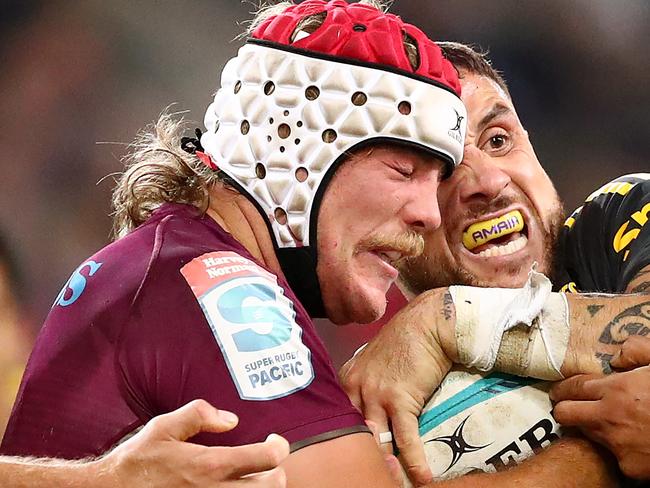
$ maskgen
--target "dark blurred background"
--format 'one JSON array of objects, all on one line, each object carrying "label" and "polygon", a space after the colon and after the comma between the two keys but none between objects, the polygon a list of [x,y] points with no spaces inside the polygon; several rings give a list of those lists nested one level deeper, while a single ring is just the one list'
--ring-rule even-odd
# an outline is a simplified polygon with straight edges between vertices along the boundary
[{"label": "dark blurred background", "polygon": [[[57,1],[2,0],[0,19],[0,90],[2,191],[0,195],[0,222],[20,271],[12,288],[21,301],[21,328],[35,333],[63,283],[80,262],[108,242],[110,229],[110,193],[113,180],[104,176],[120,171],[124,145],[105,142],[127,143],[172,102],[174,111],[189,110],[187,117],[202,124],[203,113],[218,83],[220,69],[242,43],[234,40],[255,7],[235,0],[153,1],[110,0]],[[495,66],[504,72],[520,115],[531,135],[535,148],[570,211],[596,187],[619,174],[650,170],[646,156],[650,131],[650,66],[647,49],[650,38],[650,3],[646,0],[557,0],[535,1],[507,0],[398,0],[390,11],[419,26],[432,38],[473,43],[489,50]]]}]

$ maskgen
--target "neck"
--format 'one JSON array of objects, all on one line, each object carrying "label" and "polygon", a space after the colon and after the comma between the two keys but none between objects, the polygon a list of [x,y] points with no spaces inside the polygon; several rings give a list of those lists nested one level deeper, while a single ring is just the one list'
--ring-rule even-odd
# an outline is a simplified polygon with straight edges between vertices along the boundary
[{"label": "neck", "polygon": [[247,249],[250,254],[270,269],[278,276],[284,278],[269,232],[268,228],[256,208],[250,203],[246,197],[218,182],[210,190],[210,203],[206,213],[219,224],[222,228]]}]

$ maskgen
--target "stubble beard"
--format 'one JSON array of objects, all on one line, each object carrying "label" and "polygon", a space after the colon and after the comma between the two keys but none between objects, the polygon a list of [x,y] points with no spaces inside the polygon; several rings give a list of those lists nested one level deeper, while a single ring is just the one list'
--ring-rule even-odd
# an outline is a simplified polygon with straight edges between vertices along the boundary
[{"label": "stubble beard", "polygon": [[[452,285],[463,285],[481,287],[496,287],[495,283],[481,279],[465,268],[453,265],[449,261],[442,259],[436,259],[428,255],[426,252],[419,257],[405,260],[400,269],[400,280],[412,293],[419,294],[430,289],[444,287]],[[538,264],[537,271],[546,274],[553,282],[559,271],[560,260],[558,254],[559,238],[564,219],[564,211],[562,203],[558,200],[551,212],[548,227],[540,226],[543,230],[543,244],[542,257]],[[521,265],[512,264],[499,270],[501,275],[514,279],[522,274]],[[517,283],[518,287],[524,284]],[[511,283],[508,287],[514,286]]]}]

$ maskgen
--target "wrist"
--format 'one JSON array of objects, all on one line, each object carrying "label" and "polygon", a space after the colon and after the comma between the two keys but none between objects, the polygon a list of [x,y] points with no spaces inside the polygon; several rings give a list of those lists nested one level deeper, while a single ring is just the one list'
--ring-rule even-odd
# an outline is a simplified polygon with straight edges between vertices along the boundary
[{"label": "wrist", "polygon": [[564,295],[551,293],[551,283],[545,276],[532,270],[525,286],[520,289],[482,288],[467,286],[451,286],[450,291],[456,310],[455,333],[458,363],[470,368],[486,371],[494,369],[522,376],[531,376],[542,379],[555,380],[563,378],[560,370],[565,358],[570,332],[566,299]]},{"label": "wrist", "polygon": [[439,293],[441,302],[440,308],[442,317],[436,330],[438,343],[440,344],[446,356],[454,363],[458,363],[458,351],[456,337],[456,330],[457,318],[456,307],[453,300],[452,295],[448,287],[439,289]]},{"label": "wrist", "polygon": [[427,343],[430,349],[435,352],[438,357],[442,354],[452,363],[457,362],[457,351],[455,334],[456,314],[456,310],[450,293],[448,288],[444,287],[430,290],[419,295],[412,303],[417,303],[416,306],[425,311],[425,315],[416,325],[424,329],[423,334],[427,339]]},{"label": "wrist", "polygon": [[115,462],[114,455],[110,454],[84,465],[84,470],[91,484],[83,486],[93,486],[97,488],[122,488],[126,486],[119,474],[118,463]]}]

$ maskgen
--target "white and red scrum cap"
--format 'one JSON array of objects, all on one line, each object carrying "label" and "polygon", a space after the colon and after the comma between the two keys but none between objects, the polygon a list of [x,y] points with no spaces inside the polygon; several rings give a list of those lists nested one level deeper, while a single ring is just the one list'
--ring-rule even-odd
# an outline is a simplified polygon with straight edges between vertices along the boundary
[{"label": "white and red scrum cap", "polygon": [[[461,162],[466,126],[466,110],[460,99],[460,85],[455,67],[442,56],[440,48],[416,27],[366,4],[349,4],[342,0],[307,0],[267,19],[258,26],[236,57],[229,61],[222,72],[221,86],[205,115],[206,132],[200,139],[210,164],[227,174],[258,207],[269,223],[278,250],[315,245],[318,207],[325,187],[346,153],[372,142],[395,142],[414,146],[444,161],[449,171]],[[299,30],[304,20],[317,15],[322,22],[313,32]],[[416,45],[418,62],[413,66],[405,49],[405,37]]]}]

